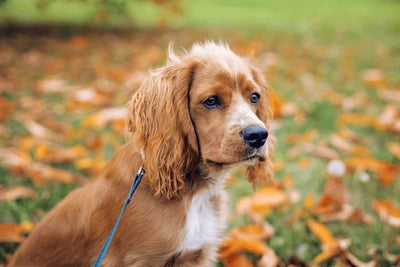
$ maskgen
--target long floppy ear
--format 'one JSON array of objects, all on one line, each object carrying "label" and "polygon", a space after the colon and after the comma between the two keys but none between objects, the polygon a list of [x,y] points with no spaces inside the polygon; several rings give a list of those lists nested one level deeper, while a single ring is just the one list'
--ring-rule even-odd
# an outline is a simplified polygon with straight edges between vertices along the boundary
[{"label": "long floppy ear", "polygon": [[275,140],[274,136],[271,132],[270,122],[273,116],[272,107],[268,90],[263,74],[257,68],[252,68],[252,75],[254,80],[262,90],[259,106],[256,114],[265,124],[267,128],[269,133],[267,141],[268,150],[268,154],[267,158],[263,161],[258,161],[255,165],[247,167],[247,176],[249,181],[253,183],[254,188],[258,183],[262,185],[271,185],[273,182],[273,178],[274,174],[273,167]]},{"label": "long floppy ear", "polygon": [[181,198],[180,193],[184,187],[186,178],[192,176],[198,162],[197,143],[189,112],[188,93],[191,84],[196,63],[186,58],[177,57],[170,50],[169,61],[166,66],[153,72],[133,96],[129,104],[128,127],[133,136],[133,140],[138,147],[143,149],[145,156],[144,168],[146,172],[147,181],[156,195],[172,200]]}]

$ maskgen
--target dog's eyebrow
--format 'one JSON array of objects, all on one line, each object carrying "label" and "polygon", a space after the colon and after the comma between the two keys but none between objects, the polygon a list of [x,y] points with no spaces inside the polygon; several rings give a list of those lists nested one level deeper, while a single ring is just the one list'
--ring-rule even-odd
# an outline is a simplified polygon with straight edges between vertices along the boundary
[{"label": "dog's eyebrow", "polygon": [[232,77],[229,72],[225,71],[220,71],[215,74],[215,76],[217,81],[222,84],[232,87],[234,86],[234,81]]},{"label": "dog's eyebrow", "polygon": [[256,84],[252,81],[247,78],[249,77],[243,74],[238,74],[237,79],[237,85],[239,89],[242,93],[248,93],[254,91],[256,87],[257,88]]}]

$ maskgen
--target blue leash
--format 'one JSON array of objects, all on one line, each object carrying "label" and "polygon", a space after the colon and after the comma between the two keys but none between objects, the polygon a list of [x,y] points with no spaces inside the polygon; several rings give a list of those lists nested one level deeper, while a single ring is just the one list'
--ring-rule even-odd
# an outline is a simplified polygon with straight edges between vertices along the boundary
[{"label": "blue leash", "polygon": [[127,198],[117,220],[116,220],[115,224],[108,237],[104,245],[95,261],[92,266],[93,267],[100,267],[103,260],[106,254],[113,237],[122,217],[123,214],[132,197],[142,178],[145,173],[144,169],[141,166],[138,172],[135,176],[129,193]]}]

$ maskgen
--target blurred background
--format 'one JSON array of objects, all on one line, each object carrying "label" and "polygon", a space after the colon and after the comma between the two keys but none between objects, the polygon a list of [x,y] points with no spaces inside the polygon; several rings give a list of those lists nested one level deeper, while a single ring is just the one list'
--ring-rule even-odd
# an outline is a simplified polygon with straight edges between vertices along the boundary
[{"label": "blurred background", "polygon": [[400,259],[400,2],[396,0],[253,0],[249,1],[173,0],[132,1],[121,0],[0,0],[0,267],[4,265],[24,239],[45,214],[71,190],[80,186],[96,175],[124,142],[127,135],[124,124],[126,103],[151,68],[165,64],[167,45],[172,42],[177,50],[190,48],[192,43],[211,40],[227,42],[236,53],[244,56],[251,55],[263,71],[270,86],[274,113],[272,131],[277,139],[275,162],[275,185],[253,191],[240,169],[229,176],[226,183],[231,196],[230,227],[220,251],[220,266],[303,266],[314,265],[333,266],[399,266]]}]

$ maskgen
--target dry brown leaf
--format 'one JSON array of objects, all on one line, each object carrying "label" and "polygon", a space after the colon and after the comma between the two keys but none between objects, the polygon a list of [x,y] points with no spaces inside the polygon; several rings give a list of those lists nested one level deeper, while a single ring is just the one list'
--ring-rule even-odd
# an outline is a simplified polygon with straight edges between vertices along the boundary
[{"label": "dry brown leaf", "polygon": [[399,167],[390,163],[378,160],[373,158],[367,157],[361,158],[363,157],[351,157],[353,158],[349,158],[344,161],[347,168],[354,170],[358,170],[359,169],[367,171],[371,171],[379,173],[384,171],[393,170],[393,171],[398,170]]},{"label": "dry brown leaf", "polygon": [[332,258],[332,257],[337,256],[340,252],[340,250],[336,249],[331,249],[333,250],[324,251],[317,255],[312,261],[311,266],[320,266],[321,263]]},{"label": "dry brown leaf", "polygon": [[42,163],[37,162],[33,162],[29,155],[26,151],[20,150],[12,150],[2,150],[0,154],[0,159],[7,168],[11,171],[15,173],[24,174],[28,176],[36,185],[42,185],[46,181],[52,180],[64,183],[72,183],[74,180],[74,175],[66,171],[49,166]]},{"label": "dry brown leaf", "polygon": [[0,192],[0,200],[9,200],[9,201],[18,199],[23,198],[35,198],[37,195],[37,193],[33,190],[27,187],[21,186],[16,186],[14,187],[5,189],[1,189]]},{"label": "dry brown leaf", "polygon": [[379,262],[378,264],[377,260],[372,260],[368,262],[363,262],[356,258],[355,256],[348,252],[346,252],[345,255],[343,255],[344,258],[349,261],[352,265],[352,266],[359,267],[375,267],[379,266]]},{"label": "dry brown leaf", "polygon": [[260,240],[237,240],[227,239],[229,240],[224,240],[221,245],[220,256],[223,260],[228,258],[235,254],[241,253],[244,252],[248,252],[253,253],[257,255],[263,255],[268,252],[269,247],[268,249],[267,245],[262,241]]},{"label": "dry brown leaf", "polygon": [[102,106],[109,102],[111,97],[111,94],[107,92],[94,89],[95,88],[85,88],[81,89],[77,89],[73,90],[69,96],[69,101],[66,101],[66,104],[67,108],[72,109],[81,108],[83,107]]},{"label": "dry brown leaf", "polygon": [[328,160],[335,159],[339,157],[337,152],[332,149],[331,149],[326,146],[319,145],[317,146],[313,144],[309,143],[304,145],[304,149],[305,151],[313,156]]},{"label": "dry brown leaf", "polygon": [[15,107],[15,103],[11,102],[13,101],[8,100],[2,96],[0,94],[0,121],[7,121],[8,118],[10,114],[11,114]]},{"label": "dry brown leaf", "polygon": [[36,83],[35,87],[36,91],[47,94],[48,93],[62,93],[66,91],[66,87],[65,82],[64,80],[51,78],[50,79],[46,79],[40,80]]},{"label": "dry brown leaf", "polygon": [[286,194],[281,190],[275,187],[264,187],[255,193],[252,197],[252,205],[251,210],[258,213],[269,213],[271,209],[289,202]]},{"label": "dry brown leaf", "polygon": [[105,126],[106,124],[111,122],[115,123],[115,122],[119,123],[123,126],[125,125],[125,121],[127,114],[127,108],[125,107],[112,107],[114,108],[109,108],[103,109],[98,112],[95,114],[88,116],[84,121],[84,126],[87,126],[101,128]]},{"label": "dry brown leaf", "polygon": [[400,144],[398,143],[394,143],[392,142],[387,145],[389,151],[395,156],[399,159],[400,159]]},{"label": "dry brown leaf", "polygon": [[337,242],[337,241],[333,236],[329,229],[325,226],[322,224],[310,219],[307,220],[307,225],[310,229],[313,234],[319,239],[323,246],[328,245],[330,245]]},{"label": "dry brown leaf", "polygon": [[339,116],[337,120],[338,127],[341,128],[345,127],[348,125],[369,126],[379,130],[383,130],[385,128],[381,124],[377,118],[371,115],[358,113],[347,113]]},{"label": "dry brown leaf", "polygon": [[329,222],[341,220],[345,220],[350,221],[356,223],[362,223],[368,225],[369,225],[373,223],[372,217],[360,209],[356,209],[347,204],[346,204],[339,210],[335,212],[321,213],[318,217],[321,222]]},{"label": "dry brown leaf", "polygon": [[224,265],[224,266],[229,267],[253,267],[253,265],[252,263],[245,255],[241,254],[233,254],[229,259],[225,260]]},{"label": "dry brown leaf", "polygon": [[306,159],[301,159],[297,161],[296,164],[299,167],[304,169],[308,169],[309,168],[311,164],[310,160]]},{"label": "dry brown leaf", "polygon": [[389,224],[395,227],[400,227],[400,208],[395,206],[392,202],[388,200],[380,199],[381,200],[376,200],[373,202],[373,206],[375,210],[378,214],[382,221],[384,221]]},{"label": "dry brown leaf", "polygon": [[35,158],[39,161],[49,163],[60,163],[73,161],[77,159],[82,157],[87,154],[86,148],[80,145],[77,145],[70,148],[61,147],[50,143],[45,142],[41,142],[35,147],[34,152]]},{"label": "dry brown leaf", "polygon": [[26,128],[31,134],[33,136],[40,139],[51,139],[54,135],[54,134],[51,130],[36,122],[28,118],[24,118],[23,121],[24,124]]},{"label": "dry brown leaf", "polygon": [[381,88],[385,86],[386,82],[385,76],[382,70],[378,69],[367,69],[369,70],[365,70],[362,74],[362,81],[368,85],[375,88]]},{"label": "dry brown leaf", "polygon": [[229,237],[236,240],[261,240],[266,239],[271,237],[270,233],[266,232],[264,228],[258,225],[245,225],[247,226],[236,227],[232,228],[229,232]]},{"label": "dry brown leaf", "polygon": [[259,267],[275,267],[279,265],[280,260],[276,254],[272,249],[267,249],[269,250],[265,253],[257,264],[256,266]]},{"label": "dry brown leaf", "polygon": [[314,202],[315,196],[313,193],[309,193],[305,198],[303,202],[303,206],[304,206],[306,210],[312,210],[314,206]]},{"label": "dry brown leaf", "polygon": [[25,238],[23,236],[24,233],[28,233],[32,231],[34,227],[34,225],[30,222],[23,222],[20,224],[12,224],[10,223],[0,224],[0,242],[14,242],[18,243],[22,242]]},{"label": "dry brown leaf", "polygon": [[83,36],[79,35],[81,36],[73,36],[69,41],[69,42],[71,46],[74,50],[81,51],[86,49],[88,45],[88,41],[87,37]]}]

